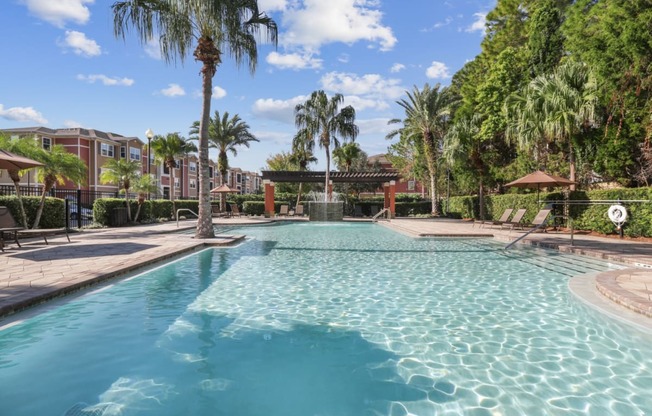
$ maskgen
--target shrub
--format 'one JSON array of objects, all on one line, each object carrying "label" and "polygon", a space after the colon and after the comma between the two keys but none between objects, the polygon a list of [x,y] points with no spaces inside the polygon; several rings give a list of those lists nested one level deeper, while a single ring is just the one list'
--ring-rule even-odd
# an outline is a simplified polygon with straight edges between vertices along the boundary
[{"label": "shrub", "polygon": [[[58,228],[65,227],[65,210],[64,201],[58,198],[46,197],[43,212],[39,224],[39,228]],[[41,198],[39,197],[23,196],[22,199],[26,214],[28,228],[33,225]],[[18,200],[16,196],[0,196],[0,206],[7,206],[18,224],[22,226],[21,214]]]}]

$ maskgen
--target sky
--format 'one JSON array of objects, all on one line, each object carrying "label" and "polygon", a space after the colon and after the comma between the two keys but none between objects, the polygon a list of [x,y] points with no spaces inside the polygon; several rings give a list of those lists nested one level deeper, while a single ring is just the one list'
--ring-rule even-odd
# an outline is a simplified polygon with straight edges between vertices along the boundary
[{"label": "sky", "polygon": [[[397,125],[387,125],[390,119],[403,118],[404,112],[396,101],[406,97],[405,92],[426,83],[449,85],[453,74],[480,52],[486,14],[495,6],[495,0],[259,0],[259,5],[278,25],[278,46],[260,42],[256,71],[252,76],[246,64],[241,68],[226,54],[214,77],[211,112],[238,114],[260,141],[238,150],[237,156],[229,156],[230,166],[252,171],[264,169],[267,157],[284,151],[289,153],[296,130],[294,123],[294,105],[304,102],[313,91],[322,89],[330,96],[339,92],[356,110],[356,120],[360,133],[356,141],[369,156],[384,153],[392,142],[384,138]],[[0,70],[0,128],[45,126],[52,129],[80,127],[138,137],[146,143],[145,130],[152,129],[156,135],[177,132],[187,138],[190,126],[201,117],[201,86],[200,65],[191,55],[172,65],[161,59],[158,43],[155,39],[143,46],[133,33],[123,39],[114,37],[112,0],[3,0],[0,5],[1,54],[4,58]],[[316,148],[317,161],[310,169],[325,170],[325,151]]]}]

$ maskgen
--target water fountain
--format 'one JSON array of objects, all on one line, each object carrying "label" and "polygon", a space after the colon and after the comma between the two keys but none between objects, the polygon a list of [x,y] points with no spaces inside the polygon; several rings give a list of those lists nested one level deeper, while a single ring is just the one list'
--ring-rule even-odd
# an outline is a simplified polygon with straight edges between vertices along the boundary
[{"label": "water fountain", "polygon": [[325,196],[323,192],[317,192],[311,191],[307,196],[313,200],[308,202],[309,206],[309,217],[310,221],[343,221],[343,202],[339,200],[339,194],[335,192],[332,193],[332,197],[330,202],[325,202]]}]

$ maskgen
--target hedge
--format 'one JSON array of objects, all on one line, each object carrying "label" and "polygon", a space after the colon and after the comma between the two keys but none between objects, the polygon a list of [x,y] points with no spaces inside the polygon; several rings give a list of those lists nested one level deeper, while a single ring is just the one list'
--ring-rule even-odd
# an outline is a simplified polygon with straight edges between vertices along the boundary
[{"label": "hedge", "polygon": [[[43,212],[39,224],[39,228],[60,228],[65,227],[65,203],[63,199],[46,197]],[[39,197],[23,196],[22,199],[26,214],[29,229],[33,225],[41,198]],[[14,196],[0,196],[0,206],[7,206],[18,224],[22,227],[22,223],[18,199]]]}]

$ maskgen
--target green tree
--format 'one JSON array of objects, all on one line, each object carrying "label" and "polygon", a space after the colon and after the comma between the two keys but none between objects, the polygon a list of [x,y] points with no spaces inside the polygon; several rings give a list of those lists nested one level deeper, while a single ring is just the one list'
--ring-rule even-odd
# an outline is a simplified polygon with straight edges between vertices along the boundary
[{"label": "green tree", "polygon": [[[229,167],[228,152],[237,157],[237,147],[242,146],[249,147],[251,142],[258,142],[259,140],[250,132],[248,124],[242,120],[237,113],[232,118],[227,111],[221,117],[219,112],[215,111],[214,117],[208,120],[208,131],[209,147],[214,148],[218,150],[217,168],[221,175],[221,184],[223,184]],[[191,138],[196,139],[200,136],[201,122],[197,121],[193,123],[190,132]],[[223,192],[221,195],[221,207],[225,207],[226,201],[226,196]]]},{"label": "green tree", "polygon": [[[314,155],[314,142],[313,138],[308,131],[304,129],[296,134],[293,139],[292,148],[292,152],[290,156],[290,161],[298,166],[299,171],[308,171],[308,164],[317,162],[317,158]],[[303,188],[303,184],[301,181],[298,186],[297,199],[296,205],[300,204]]]},{"label": "green tree", "polygon": [[423,150],[428,169],[430,181],[431,205],[431,215],[439,215],[437,200],[438,195],[436,186],[437,180],[439,159],[444,137],[446,133],[450,119],[450,109],[454,102],[453,97],[446,88],[441,88],[439,84],[433,87],[426,83],[420,91],[415,85],[412,92],[406,91],[407,98],[396,102],[405,110],[405,120],[395,119],[389,121],[390,124],[403,123],[403,128],[390,132],[386,138],[392,138],[400,134],[406,134],[413,140],[420,140],[420,146]]},{"label": "green tree", "polygon": [[131,222],[130,202],[129,193],[130,188],[133,181],[137,180],[141,173],[142,166],[139,161],[123,159],[109,159],[102,167],[102,173],[100,176],[101,183],[106,184],[116,184],[125,195],[128,222]]},{"label": "green tree", "polygon": [[45,198],[55,184],[65,185],[66,179],[78,184],[85,184],[87,177],[87,166],[76,154],[68,153],[62,145],[53,145],[49,151],[38,152],[35,156],[37,160],[45,165],[37,171],[37,179],[44,184],[40,202],[32,228],[38,228],[44,207],[45,203]]},{"label": "green tree", "polygon": [[328,187],[330,179],[331,144],[336,149],[340,144],[339,138],[355,141],[358,134],[358,128],[355,123],[355,109],[351,106],[347,106],[341,109],[339,108],[345,98],[340,94],[336,94],[329,99],[323,90],[313,91],[310,97],[305,103],[299,104],[295,107],[295,124],[300,130],[299,134],[304,134],[317,140],[321,148],[325,149],[326,157],[325,188],[325,202],[329,197]]},{"label": "green tree", "polygon": [[232,56],[239,67],[246,61],[252,75],[256,67],[258,54],[257,41],[261,34],[276,45],[277,39],[277,27],[274,21],[259,10],[257,0],[207,0],[185,1],[147,0],[116,1],[112,7],[114,14],[114,32],[116,36],[125,38],[126,33],[133,28],[138,35],[141,42],[145,45],[158,33],[162,56],[168,64],[179,58],[183,61],[191,52],[195,59],[203,64],[200,71],[202,78],[202,109],[199,129],[199,216],[197,224],[196,237],[201,238],[214,237],[210,202],[209,155],[209,142],[210,106],[213,89],[212,81],[225,52]]},{"label": "green tree", "polygon": [[[12,139],[7,136],[0,134],[0,149],[5,150],[18,155],[33,159],[37,158],[37,155],[43,152],[43,149],[37,146],[36,141],[29,139]],[[17,169],[8,169],[8,174],[14,184],[16,196],[17,198],[20,210],[22,224],[24,228],[28,228],[27,217],[22,199],[20,188],[20,181],[22,174],[25,170]]]},{"label": "green tree", "polygon": [[[266,167],[262,170],[277,171],[294,171],[298,170],[298,165],[293,160],[291,152],[280,152],[269,156],[266,160]],[[277,183],[275,186],[275,192],[282,193],[295,193],[298,187],[290,183]]]},{"label": "green tree", "polygon": [[362,152],[358,144],[354,142],[350,142],[343,145],[338,148],[334,149],[333,153],[333,157],[335,160],[338,169],[348,172],[350,171],[353,164],[360,156]]},{"label": "green tree", "polygon": [[142,206],[144,203],[146,196],[154,194],[154,195],[158,195],[158,187],[155,179],[153,175],[149,174],[145,174],[138,177],[131,185],[132,190],[138,194],[138,206],[134,221],[137,222],[141,211]]},{"label": "green tree", "polygon": [[157,162],[165,165],[170,170],[170,200],[174,200],[175,169],[178,167],[177,163],[177,159],[187,156],[189,153],[197,151],[197,147],[191,142],[182,137],[178,132],[173,133],[169,133],[165,136],[157,135],[151,141],[152,154]]},{"label": "green tree", "polygon": [[530,78],[533,78],[539,75],[552,72],[559,63],[564,53],[564,37],[560,28],[563,21],[563,12],[561,8],[565,8],[570,1],[548,0],[544,0],[535,9],[529,23],[529,35],[527,43],[529,55],[528,66]]}]

